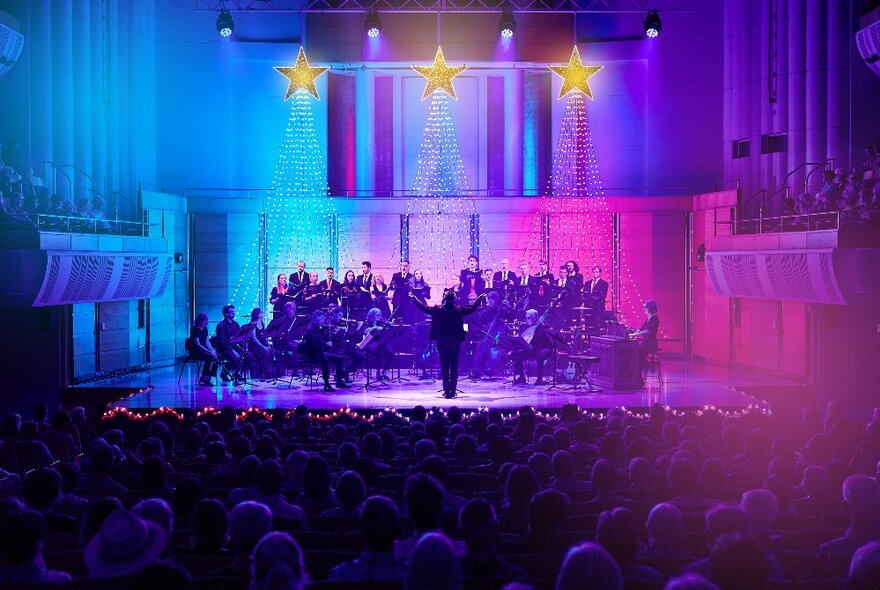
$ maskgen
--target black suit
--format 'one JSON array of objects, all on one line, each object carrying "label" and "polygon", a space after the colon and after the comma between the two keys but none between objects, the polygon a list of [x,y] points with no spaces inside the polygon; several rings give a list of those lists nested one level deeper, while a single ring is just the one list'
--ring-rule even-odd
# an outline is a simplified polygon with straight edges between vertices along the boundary
[{"label": "black suit", "polygon": [[338,304],[340,300],[341,288],[341,283],[335,279],[330,282],[326,278],[319,283],[322,289],[325,293],[327,303],[334,303]]},{"label": "black suit", "polygon": [[473,292],[479,295],[483,293],[485,289],[485,283],[482,277],[482,272],[478,270],[472,271],[468,269],[463,269],[460,273],[460,279],[461,286],[458,293],[460,299],[466,300],[469,293]]},{"label": "black suit", "polygon": [[538,325],[532,338],[530,343],[523,347],[513,352],[514,371],[516,376],[525,379],[523,362],[527,359],[533,359],[537,361],[536,372],[536,377],[538,381],[542,381],[543,377],[543,368],[546,360],[551,357],[553,344],[552,339],[547,329],[542,325]]},{"label": "black suit", "polygon": [[357,288],[356,307],[358,314],[356,317],[362,320],[366,313],[372,306],[372,290],[374,282],[372,272],[368,275],[360,275],[356,277],[355,282]]},{"label": "black suit", "polygon": [[472,313],[478,309],[479,299],[472,304],[465,306],[446,305],[442,306],[428,306],[417,300],[413,300],[414,305],[432,317],[429,338],[436,341],[439,355],[445,397],[454,397],[457,389],[458,369],[461,345],[466,336],[464,329],[464,317]]},{"label": "black suit", "polygon": [[583,289],[587,305],[593,309],[598,310],[604,310],[609,286],[608,282],[600,278],[595,284],[591,280],[584,284]]},{"label": "black suit", "polygon": [[329,385],[329,365],[332,361],[335,366],[336,383],[340,383],[344,374],[343,361],[343,357],[337,354],[333,354],[330,347],[325,344],[327,340],[320,326],[313,324],[308,326],[304,334],[303,341],[303,354],[307,360],[321,367],[323,381],[325,385]]},{"label": "black suit", "polygon": [[389,288],[393,290],[392,303],[395,308],[406,303],[408,301],[408,297],[411,287],[411,282],[413,278],[412,273],[407,273],[405,277],[403,276],[401,272],[393,273]]},{"label": "black suit", "polygon": [[503,297],[507,297],[512,291],[514,286],[517,282],[517,277],[515,273],[507,270],[506,279],[504,277],[504,272],[498,271],[493,274],[493,281],[495,284],[495,288],[501,293]]}]

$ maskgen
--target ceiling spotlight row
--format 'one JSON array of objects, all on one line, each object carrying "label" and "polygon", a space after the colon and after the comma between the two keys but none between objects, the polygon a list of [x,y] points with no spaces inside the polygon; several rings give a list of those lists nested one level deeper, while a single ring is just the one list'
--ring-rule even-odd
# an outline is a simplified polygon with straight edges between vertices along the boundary
[{"label": "ceiling spotlight row", "polygon": [[[499,20],[499,32],[502,38],[511,39],[516,31],[517,25],[512,9],[505,8]],[[223,37],[230,37],[234,30],[234,22],[230,11],[223,5],[216,21],[217,32]],[[369,9],[364,21],[364,30],[368,37],[373,38],[379,37],[382,26],[380,17],[375,9]],[[644,21],[644,31],[646,36],[650,38],[656,38],[659,34],[662,27],[661,19],[657,10],[649,10]]]}]

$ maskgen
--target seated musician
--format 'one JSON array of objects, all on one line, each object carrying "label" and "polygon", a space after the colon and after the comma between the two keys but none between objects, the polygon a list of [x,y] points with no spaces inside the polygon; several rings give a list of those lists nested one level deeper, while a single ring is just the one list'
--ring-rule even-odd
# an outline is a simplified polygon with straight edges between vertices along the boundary
[{"label": "seated musician", "polygon": [[204,362],[201,378],[200,376],[199,385],[213,386],[212,378],[216,376],[219,359],[219,356],[212,346],[208,337],[208,332],[207,327],[209,320],[207,314],[203,313],[199,313],[196,317],[191,327],[189,337],[184,344],[190,358],[196,359]]},{"label": "seated musician", "polygon": [[343,357],[332,352],[332,341],[327,337],[323,326],[326,316],[323,311],[318,310],[309,315],[309,322],[304,334],[302,349],[303,355],[310,363],[320,366],[324,385],[323,390],[328,393],[336,390],[330,383],[329,376],[329,364],[334,363],[336,383],[338,387],[349,387],[344,381]]},{"label": "seated musician", "polygon": [[604,310],[606,305],[606,300],[609,287],[608,282],[601,278],[602,270],[597,264],[592,269],[592,279],[584,285],[583,292],[584,290],[585,304],[593,310]]},{"label": "seated musician", "polygon": [[327,313],[330,322],[331,344],[331,352],[344,358],[344,371],[340,383],[340,387],[345,387],[353,382],[352,377],[358,370],[365,359],[365,354],[356,348],[354,339],[358,330],[352,328],[350,324],[358,324],[353,320],[345,320],[341,308],[335,308]]},{"label": "seated musician", "polygon": [[227,305],[222,308],[222,312],[224,319],[218,323],[215,329],[216,338],[214,347],[221,359],[228,362],[232,367],[236,367],[240,361],[241,358],[238,346],[231,341],[240,333],[241,327],[235,319],[235,307],[231,305]]},{"label": "seated musician", "polygon": [[552,338],[546,327],[540,322],[537,310],[531,309],[526,312],[526,326],[518,339],[510,339],[518,343],[512,353],[514,365],[515,378],[514,385],[520,384],[525,385],[527,382],[524,371],[524,361],[530,359],[537,360],[535,385],[544,385],[543,374],[545,361],[551,357],[553,345]]},{"label": "seated musician", "polygon": [[659,350],[657,338],[660,322],[657,303],[653,300],[649,300],[644,303],[643,308],[647,317],[640,329],[631,334],[640,340],[639,353],[643,365],[648,354],[656,352]]},{"label": "seated musician", "polygon": [[296,346],[296,341],[301,340],[305,322],[297,317],[297,307],[296,303],[292,301],[288,301],[284,306],[282,314],[272,319],[265,331],[265,336],[273,338],[273,345],[280,349],[289,350],[295,350]]},{"label": "seated musician", "polygon": [[322,288],[318,281],[318,273],[314,271],[309,273],[309,283],[305,289],[303,298],[306,308],[307,314],[310,314],[321,307],[323,297],[322,292]]},{"label": "seated musician", "polygon": [[486,374],[493,375],[501,372],[507,352],[503,349],[501,340],[508,330],[505,321],[510,309],[502,305],[501,294],[497,291],[488,292],[486,305],[476,313],[469,329],[469,334],[474,336],[475,345],[472,360],[472,380],[479,380]]},{"label": "seated musician", "polygon": [[262,309],[258,308],[254,308],[250,315],[250,323],[243,328],[250,328],[245,337],[244,349],[247,356],[247,368],[253,378],[266,378],[271,376],[272,370],[270,350],[265,340],[265,336],[263,328],[264,324],[264,315]]},{"label": "seated musician", "polygon": [[276,282],[276,286],[272,288],[270,296],[270,302],[273,306],[273,317],[280,316],[283,310],[285,304],[293,294],[287,295],[290,291],[286,275],[282,273],[277,276]]},{"label": "seated musician", "polygon": [[[377,368],[377,379],[381,381],[388,380],[387,370],[390,370],[393,354],[384,337],[386,330],[386,322],[383,318],[381,312],[378,308],[372,308],[367,312],[366,320],[360,330],[360,337],[361,349],[374,359],[373,363]],[[369,337],[367,344],[362,343]]]},{"label": "seated musician", "polygon": [[335,270],[331,267],[326,267],[326,277],[321,284],[326,303],[331,304],[338,304],[340,299],[341,285],[334,277]]}]

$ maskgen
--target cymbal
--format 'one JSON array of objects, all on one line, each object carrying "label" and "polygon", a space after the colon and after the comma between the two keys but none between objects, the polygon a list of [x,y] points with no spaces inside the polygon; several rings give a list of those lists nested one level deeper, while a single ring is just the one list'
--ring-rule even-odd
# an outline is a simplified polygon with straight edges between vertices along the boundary
[{"label": "cymbal", "polygon": [[571,309],[578,311],[590,311],[594,309],[592,307],[584,306],[578,306]]}]

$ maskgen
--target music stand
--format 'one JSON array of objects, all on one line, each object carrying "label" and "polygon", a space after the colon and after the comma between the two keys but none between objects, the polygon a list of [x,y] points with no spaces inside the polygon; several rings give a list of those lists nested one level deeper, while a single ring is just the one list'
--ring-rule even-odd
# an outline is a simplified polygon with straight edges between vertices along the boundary
[{"label": "music stand", "polygon": [[250,368],[248,363],[249,335],[257,328],[253,324],[249,323],[241,326],[238,333],[229,340],[231,344],[242,344],[242,352],[240,365],[238,368],[240,372],[238,376],[241,378],[240,382],[236,381],[232,382],[234,386],[245,386],[249,384],[249,372]]}]

